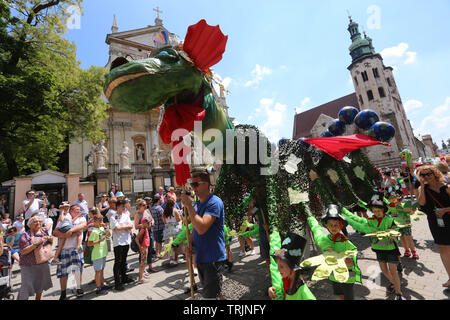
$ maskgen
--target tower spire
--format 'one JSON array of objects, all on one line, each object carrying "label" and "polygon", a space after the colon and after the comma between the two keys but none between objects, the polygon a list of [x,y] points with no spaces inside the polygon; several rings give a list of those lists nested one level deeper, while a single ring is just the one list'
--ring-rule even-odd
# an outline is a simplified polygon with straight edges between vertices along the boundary
[{"label": "tower spire", "polygon": [[113,18],[113,24],[111,28],[113,34],[114,33],[118,32],[117,22],[116,21],[116,17],[114,13]]}]

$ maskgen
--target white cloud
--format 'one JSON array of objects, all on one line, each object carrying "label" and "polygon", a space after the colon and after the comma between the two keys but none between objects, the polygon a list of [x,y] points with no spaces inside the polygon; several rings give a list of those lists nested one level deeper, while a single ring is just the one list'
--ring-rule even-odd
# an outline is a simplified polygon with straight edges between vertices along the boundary
[{"label": "white cloud", "polygon": [[421,101],[415,100],[409,100],[404,103],[405,112],[408,114],[411,114],[417,111],[423,107],[423,103]]},{"label": "white cloud", "polygon": [[259,105],[259,110],[264,113],[265,121],[261,128],[261,130],[268,138],[271,142],[277,142],[281,138],[280,129],[282,129],[286,122],[284,116],[286,114],[287,106],[277,101],[276,103],[274,99],[265,98],[261,98]]},{"label": "white cloud", "polygon": [[301,101],[301,106],[296,108],[295,110],[296,114],[304,111],[311,106],[309,106],[311,100],[308,96]]},{"label": "white cloud", "polygon": [[220,88],[216,81],[223,85],[226,91],[230,84],[231,84],[232,80],[230,77],[225,77],[223,80],[222,78],[218,73],[214,72],[213,75],[214,79],[217,80],[212,82],[215,90],[219,95],[220,93]]},{"label": "white cloud", "polygon": [[419,127],[416,132],[422,135],[431,134],[433,141],[438,142],[442,140],[446,140],[449,135],[448,130],[450,127],[450,97],[447,97],[443,105],[441,105],[433,109],[429,114],[429,115],[422,120]]},{"label": "white cloud", "polygon": [[254,86],[258,86],[259,82],[263,80],[264,77],[269,75],[272,74],[272,70],[269,68],[264,66],[262,67],[258,64],[257,63],[255,67],[251,72],[253,79],[245,83],[245,87]]},{"label": "white cloud", "polygon": [[408,51],[409,45],[402,42],[396,46],[389,48],[383,49],[380,53],[383,58],[385,65],[408,64],[414,64],[417,60],[417,52]]}]

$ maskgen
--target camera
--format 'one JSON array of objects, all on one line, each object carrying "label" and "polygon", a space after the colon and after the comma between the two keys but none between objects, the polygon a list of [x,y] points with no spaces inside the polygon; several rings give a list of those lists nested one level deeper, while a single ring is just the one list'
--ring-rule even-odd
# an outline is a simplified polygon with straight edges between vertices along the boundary
[{"label": "camera", "polygon": [[192,192],[190,190],[186,190],[185,189],[184,194],[188,196],[192,196]]}]

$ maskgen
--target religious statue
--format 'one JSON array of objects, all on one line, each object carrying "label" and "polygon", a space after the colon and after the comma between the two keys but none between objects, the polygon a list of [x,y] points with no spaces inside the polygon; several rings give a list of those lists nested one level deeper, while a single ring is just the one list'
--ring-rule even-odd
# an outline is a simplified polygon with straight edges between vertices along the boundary
[{"label": "religious statue", "polygon": [[136,160],[139,161],[144,161],[145,159],[145,151],[143,146],[141,145],[143,144],[137,144],[136,147]]},{"label": "religious statue", "polygon": [[123,141],[123,145],[122,150],[120,154],[121,165],[120,169],[130,170],[130,153],[128,145],[126,141]]},{"label": "religious statue", "polygon": [[154,147],[153,145],[152,156],[152,160],[154,168],[161,168],[160,163],[160,159],[159,155],[160,151],[158,147],[155,145]]},{"label": "religious statue", "polygon": [[95,156],[95,162],[94,162],[96,170],[103,169],[107,169],[106,167],[106,163],[108,160],[107,150],[105,146],[104,145],[104,140],[101,140],[98,144],[94,144],[93,148]]}]

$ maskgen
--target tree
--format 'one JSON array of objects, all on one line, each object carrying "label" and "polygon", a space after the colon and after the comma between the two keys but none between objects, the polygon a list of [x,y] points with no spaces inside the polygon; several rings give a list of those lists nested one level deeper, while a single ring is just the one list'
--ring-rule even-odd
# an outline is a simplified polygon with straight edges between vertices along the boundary
[{"label": "tree", "polygon": [[0,173],[0,177],[7,178],[30,173],[45,169],[55,169],[60,155],[73,140],[83,138],[96,141],[104,137],[100,127],[101,121],[106,118],[106,105],[101,99],[105,69],[93,66],[87,70],[81,70],[75,54],[75,45],[66,40],[63,35],[66,29],[63,23],[67,17],[68,7],[72,5],[81,5],[82,0],[52,0],[47,1],[7,0],[6,3],[17,12],[13,15],[4,2],[0,3],[0,150],[2,156],[4,172]]}]

